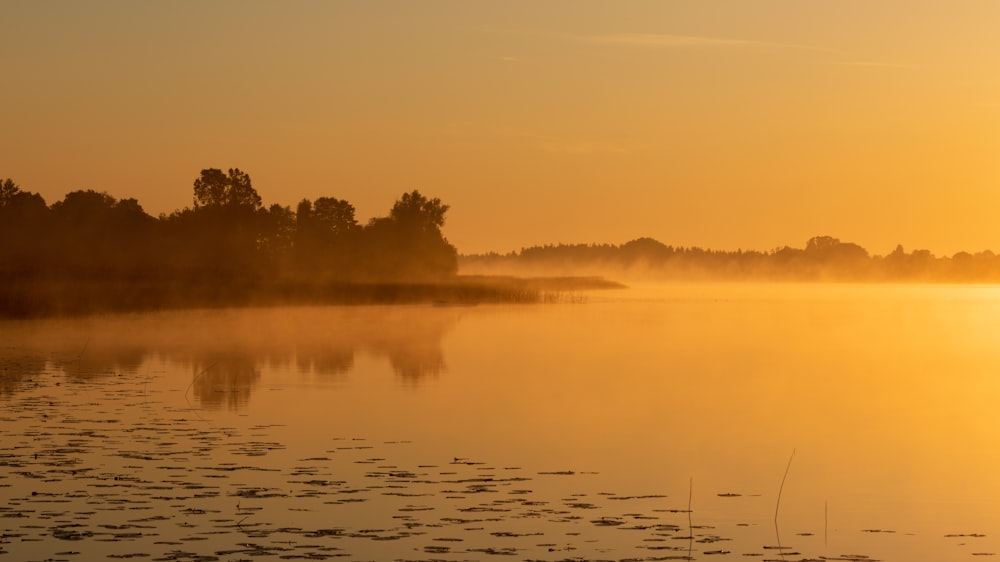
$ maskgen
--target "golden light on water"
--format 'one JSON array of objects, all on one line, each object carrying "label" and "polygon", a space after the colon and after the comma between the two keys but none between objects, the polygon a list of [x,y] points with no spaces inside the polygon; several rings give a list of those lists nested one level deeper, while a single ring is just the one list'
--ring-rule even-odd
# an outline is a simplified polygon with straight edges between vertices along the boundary
[{"label": "golden light on water", "polygon": [[[398,467],[468,458],[533,476],[572,473],[574,477],[523,486],[621,516],[606,497],[643,497],[648,515],[684,508],[691,484],[696,520],[733,541],[725,546],[746,553],[772,542],[776,493],[793,450],[794,456],[780,501],[779,539],[804,551],[831,556],[855,551],[882,559],[996,551],[989,531],[1000,521],[1000,437],[996,434],[999,358],[989,332],[1000,302],[996,287],[785,284],[682,284],[597,293],[585,304],[511,306],[254,309],[209,315],[180,312],[153,316],[21,324],[7,340],[22,352],[67,349],[65,367],[77,383],[132,371],[145,380],[146,402],[182,412],[193,406],[210,426],[248,425],[301,457],[314,457],[341,438],[407,444],[380,463]],[[607,547],[624,553],[637,547],[620,534]],[[87,338],[86,363],[72,359]],[[539,520],[524,528],[553,533]],[[203,335],[224,332],[230,335],[221,341]],[[390,455],[377,445],[371,456]],[[19,389],[5,399],[17,402]]]}]

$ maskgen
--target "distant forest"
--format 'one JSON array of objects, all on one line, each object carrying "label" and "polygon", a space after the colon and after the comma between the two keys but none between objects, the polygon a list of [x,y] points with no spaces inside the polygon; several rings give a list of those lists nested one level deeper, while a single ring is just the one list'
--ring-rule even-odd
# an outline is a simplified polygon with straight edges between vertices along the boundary
[{"label": "distant forest", "polygon": [[482,274],[583,275],[605,275],[619,279],[678,280],[831,281],[866,282],[950,282],[959,283],[1000,282],[1000,258],[989,250],[976,253],[960,252],[950,257],[933,255],[930,251],[921,249],[908,252],[899,244],[889,255],[872,255],[861,246],[829,236],[816,236],[807,241],[804,248],[781,247],[770,251],[721,251],[690,247],[674,247],[650,238],[641,238],[622,244],[563,244],[531,247],[507,254],[494,253],[462,256],[459,261],[463,271]]}]

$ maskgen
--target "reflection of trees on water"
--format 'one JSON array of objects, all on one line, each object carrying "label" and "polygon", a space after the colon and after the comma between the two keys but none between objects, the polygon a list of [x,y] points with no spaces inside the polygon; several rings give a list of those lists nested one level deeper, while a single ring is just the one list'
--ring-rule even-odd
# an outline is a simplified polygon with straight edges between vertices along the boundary
[{"label": "reflection of trees on water", "polygon": [[400,379],[407,383],[415,383],[425,378],[439,375],[447,370],[442,345],[445,334],[456,324],[461,313],[453,309],[406,309],[397,313],[385,327],[368,332],[360,348],[365,349],[375,356],[387,358],[393,370]]},{"label": "reflection of trees on water", "polygon": [[345,374],[353,370],[355,353],[352,347],[334,347],[328,348],[319,347],[307,349],[300,349],[296,356],[296,367],[299,373],[311,373],[322,376],[336,376]]},{"label": "reflection of trees on water", "polygon": [[46,368],[46,358],[38,356],[15,354],[0,356],[0,398],[10,397],[26,383],[41,374]]},{"label": "reflection of trees on water", "polygon": [[96,376],[114,375],[124,373],[134,373],[138,371],[148,355],[148,348],[136,345],[106,346],[98,345],[92,347],[88,345],[75,357],[56,362],[68,378],[83,379]]},{"label": "reflection of trees on water", "polygon": [[224,405],[230,409],[239,409],[247,405],[253,387],[262,376],[258,363],[248,356],[227,356],[218,358],[207,364],[195,363],[191,388],[194,395],[201,406],[214,409]]},{"label": "reflection of trees on water", "polygon": [[401,380],[412,383],[429,376],[436,376],[447,370],[441,343],[445,335],[458,321],[461,311],[424,307],[381,307],[374,309],[357,309],[345,311],[334,323],[325,325],[321,322],[304,324],[308,326],[323,326],[322,340],[302,343],[296,346],[296,358],[300,372],[321,375],[343,375],[352,371],[357,352],[365,352],[375,357],[384,357]]},{"label": "reflection of trees on water", "polygon": [[85,380],[90,378],[136,372],[146,358],[148,351],[144,348],[132,346],[108,348],[97,348],[89,350],[85,347],[80,350],[64,348],[31,349],[31,347],[19,346],[14,349],[0,350],[0,397],[12,395],[21,388],[23,383],[31,381],[47,371],[61,372],[69,380]]},{"label": "reflection of trees on water", "polygon": [[415,383],[429,376],[436,376],[446,371],[446,366],[443,352],[439,346],[424,346],[417,342],[410,342],[406,345],[385,349],[384,352],[396,374],[406,383]]},{"label": "reflection of trees on water", "polygon": [[[293,371],[305,376],[345,377],[354,370],[358,353],[386,359],[402,383],[414,384],[447,371],[441,342],[466,309],[419,306],[358,307],[315,307],[175,312],[84,320],[35,322],[31,331],[0,331],[16,340],[10,348],[0,350],[0,367],[22,362],[0,378],[0,396],[16,392],[21,381],[46,368],[47,355],[59,357],[51,363],[68,377],[85,378],[140,372],[146,362],[153,357],[186,365],[192,375],[188,392],[202,407],[239,409],[247,405],[264,369]],[[24,363],[29,356],[35,363]]]}]

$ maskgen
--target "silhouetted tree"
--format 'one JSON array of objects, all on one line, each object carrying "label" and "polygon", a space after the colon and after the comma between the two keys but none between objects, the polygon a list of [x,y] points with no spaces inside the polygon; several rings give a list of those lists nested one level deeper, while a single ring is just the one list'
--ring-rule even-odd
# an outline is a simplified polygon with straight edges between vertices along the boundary
[{"label": "silhouetted tree", "polygon": [[47,264],[51,244],[49,232],[49,217],[50,211],[40,194],[23,191],[10,178],[0,181],[0,276],[9,280],[15,278],[28,279],[38,274]]},{"label": "silhouetted tree", "polygon": [[106,275],[110,270],[120,272],[137,272],[145,269],[155,258],[149,250],[150,238],[155,219],[146,214],[135,199],[117,200],[108,193],[91,190],[79,190],[68,193],[62,200],[52,204],[52,235],[57,241],[54,257],[64,266],[82,273]]},{"label": "silhouetted tree", "polygon": [[432,279],[454,275],[457,271],[457,250],[443,237],[440,228],[445,223],[445,214],[449,207],[436,198],[428,199],[416,190],[405,194],[394,204],[388,217],[373,218],[363,231],[366,260],[366,272],[370,277],[395,280]]},{"label": "silhouetted tree", "polygon": [[60,221],[75,224],[98,223],[109,218],[116,203],[115,198],[106,192],[99,192],[92,190],[76,190],[66,194],[64,199],[53,204],[52,209]]},{"label": "silhouetted tree", "polygon": [[350,234],[357,230],[358,224],[355,218],[355,208],[349,202],[331,197],[320,197],[315,201],[311,218],[320,229],[334,236]]},{"label": "silhouetted tree", "polygon": [[44,199],[39,194],[35,193],[20,191],[4,201],[0,208],[4,213],[5,221],[13,221],[19,218],[25,220],[36,220],[49,211]]},{"label": "silhouetted tree", "polygon": [[299,267],[312,273],[346,278],[353,274],[356,268],[358,235],[360,228],[355,217],[355,208],[348,201],[330,197],[320,197],[314,203],[307,199],[300,201],[296,213],[295,260]]},{"label": "silhouetted tree", "polygon": [[231,168],[225,173],[218,168],[203,169],[193,184],[195,209],[172,214],[173,237],[180,246],[178,254],[183,256],[189,272],[198,277],[213,277],[219,281],[247,281],[260,272],[262,264],[258,247],[268,215],[262,211],[262,199],[253,186],[249,175],[237,168]]},{"label": "silhouetted tree", "polygon": [[809,270],[810,276],[829,278],[854,278],[864,275],[869,259],[868,251],[856,244],[842,242],[838,239],[830,236],[817,236],[808,240],[804,253]]},{"label": "silhouetted tree", "polygon": [[8,178],[0,180],[0,207],[4,206],[11,199],[16,195],[21,192],[20,188],[11,178]]},{"label": "silhouetted tree", "polygon": [[655,267],[661,265],[674,254],[673,248],[651,238],[646,237],[633,240],[621,246],[620,253],[626,267],[633,267],[640,265],[647,267]]},{"label": "silhouetted tree", "polygon": [[263,265],[272,270],[279,270],[290,266],[289,260],[293,249],[296,230],[296,217],[290,208],[275,204],[273,204],[265,210],[260,211],[261,226],[258,236],[257,247],[263,261]]},{"label": "silhouetted tree", "polygon": [[883,261],[885,266],[887,276],[894,279],[920,279],[925,277],[931,264],[933,257],[928,250],[916,250],[908,254],[905,251],[902,245],[897,245],[893,252],[886,256]]},{"label": "silhouetted tree", "polygon": [[408,193],[404,193],[391,209],[389,218],[405,228],[410,229],[417,229],[426,231],[439,230],[445,223],[445,214],[450,207],[442,203],[439,198],[428,199],[416,190]]},{"label": "silhouetted tree", "polygon": [[9,225],[14,222],[35,220],[47,213],[48,208],[44,200],[39,194],[24,191],[9,178],[0,181],[0,216],[4,220],[0,220],[0,225]]},{"label": "silhouetted tree", "polygon": [[237,168],[230,168],[226,174],[219,169],[211,168],[202,170],[200,176],[194,183],[194,204],[196,208],[217,206],[218,207],[246,207],[256,210],[262,208],[262,201],[260,196],[252,186],[250,176]]}]

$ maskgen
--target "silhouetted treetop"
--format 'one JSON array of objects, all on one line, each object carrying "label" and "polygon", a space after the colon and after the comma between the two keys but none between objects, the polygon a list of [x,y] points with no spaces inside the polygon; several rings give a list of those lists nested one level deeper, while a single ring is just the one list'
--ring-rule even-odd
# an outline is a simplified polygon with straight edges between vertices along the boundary
[{"label": "silhouetted treetop", "polygon": [[37,216],[47,213],[49,209],[41,195],[34,193],[24,191],[20,191],[9,198],[0,202],[0,208],[8,213],[24,216]]},{"label": "silhouetted treetop", "polygon": [[204,207],[239,207],[257,210],[262,207],[262,198],[252,186],[250,176],[237,168],[229,168],[227,174],[216,168],[210,168],[201,170],[200,177],[194,181],[194,204],[196,209]]},{"label": "silhouetted treetop", "polygon": [[348,201],[330,197],[319,197],[314,203],[310,217],[318,227],[327,232],[334,234],[344,234],[354,231],[359,227],[355,216],[355,208]]},{"label": "silhouetted treetop", "polygon": [[127,229],[136,227],[153,220],[142,208],[136,199],[132,198],[117,200],[108,193],[91,190],[77,190],[67,194],[62,201],[58,201],[51,206],[52,212],[59,223],[65,226],[88,224],[108,229],[114,228],[120,230],[121,235],[128,236]]},{"label": "silhouetted treetop", "polygon": [[[45,223],[49,210],[43,198],[39,194],[23,191],[11,178],[0,180],[0,243],[6,242],[10,245],[16,244],[22,249],[27,249],[23,241],[16,240],[17,234],[23,234],[25,238],[33,238],[39,231],[43,231],[48,227]],[[0,260],[4,255],[10,247],[0,247]]]},{"label": "silhouetted treetop", "polygon": [[16,195],[21,192],[19,187],[11,178],[0,180],[0,206],[3,206]]},{"label": "silhouetted treetop", "polygon": [[48,212],[48,208],[43,198],[39,194],[23,191],[11,178],[0,180],[0,218],[6,221],[12,221],[17,219],[30,220],[39,218]]},{"label": "silhouetted treetop", "polygon": [[52,205],[52,211],[61,217],[74,222],[88,220],[99,220],[111,212],[116,203],[115,198],[106,192],[99,192],[92,190],[78,190],[67,193],[62,201],[58,201]]},{"label": "silhouetted treetop", "polygon": [[862,247],[853,243],[845,243],[834,237],[828,236],[818,236],[808,239],[805,250],[805,254],[810,257],[823,260],[832,261],[838,260],[844,262],[852,260],[857,261],[865,260],[869,258],[868,252]]},{"label": "silhouetted treetop", "polygon": [[428,199],[417,190],[410,192],[404,193],[391,209],[389,219],[408,227],[416,227],[422,230],[431,230],[438,229],[444,225],[446,213],[450,207],[442,203],[439,198]]}]

